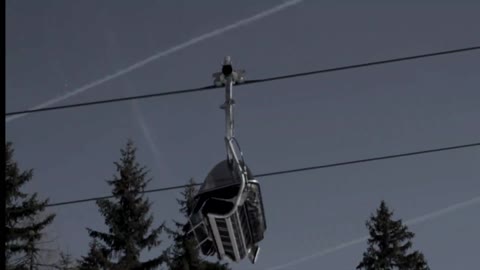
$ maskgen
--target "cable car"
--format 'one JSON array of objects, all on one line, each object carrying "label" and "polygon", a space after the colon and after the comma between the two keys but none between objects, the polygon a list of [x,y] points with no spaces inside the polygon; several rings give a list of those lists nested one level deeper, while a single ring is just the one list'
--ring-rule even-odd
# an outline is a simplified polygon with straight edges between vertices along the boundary
[{"label": "cable car", "polygon": [[214,85],[226,85],[226,102],[220,107],[226,111],[226,131],[225,142],[227,150],[227,158],[215,165],[208,174],[203,184],[194,198],[194,207],[190,216],[187,230],[187,234],[191,236],[196,240],[197,246],[204,255],[209,256],[215,255],[221,260],[228,258],[236,263],[247,257],[255,264],[260,249],[259,242],[263,240],[266,229],[266,222],[260,186],[245,162],[239,145],[233,134],[233,111],[232,84],[244,82],[244,71],[233,70],[230,57],[227,56],[223,63],[222,72],[214,74]]}]

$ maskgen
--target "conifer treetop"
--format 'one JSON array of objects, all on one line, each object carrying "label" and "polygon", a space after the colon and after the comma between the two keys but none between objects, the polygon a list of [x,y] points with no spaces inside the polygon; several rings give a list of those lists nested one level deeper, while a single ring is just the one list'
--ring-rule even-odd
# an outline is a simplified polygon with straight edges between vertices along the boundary
[{"label": "conifer treetop", "polygon": [[393,212],[387,207],[386,202],[382,200],[380,205],[375,214],[370,217],[366,224],[370,237],[368,241],[367,251],[363,253],[363,258],[356,269],[377,270],[392,270],[396,269],[403,270],[425,270],[429,269],[423,254],[418,251],[408,252],[412,247],[411,239],[416,235],[409,231],[406,225],[402,224],[402,220],[393,220]]},{"label": "conifer treetop", "polygon": [[153,216],[150,212],[151,203],[144,197],[143,192],[151,179],[147,179],[148,171],[136,161],[136,149],[132,140],[128,140],[125,148],[120,150],[121,154],[120,160],[114,163],[116,170],[112,180],[106,180],[112,188],[113,199],[104,199],[97,202],[101,214],[105,219],[105,223],[108,228],[108,232],[103,232],[87,229],[89,234],[96,242],[92,243],[89,255],[83,258],[82,264],[94,264],[113,269],[154,269],[165,261],[162,254],[148,261],[140,262],[140,255],[142,251],[151,249],[161,244],[159,237],[164,228],[163,224],[153,228]]},{"label": "conifer treetop", "polygon": [[[6,142],[5,149],[6,156],[5,165],[5,225],[4,229],[5,237],[5,253],[7,268],[11,268],[14,265],[21,268],[37,264],[39,259],[39,240],[42,238],[44,229],[53,222],[55,215],[49,214],[41,216],[49,199],[39,200],[37,193],[28,194],[21,191],[22,187],[33,178],[33,170],[21,170],[14,158],[14,150],[12,142]],[[10,261],[15,256],[15,262]]]}]

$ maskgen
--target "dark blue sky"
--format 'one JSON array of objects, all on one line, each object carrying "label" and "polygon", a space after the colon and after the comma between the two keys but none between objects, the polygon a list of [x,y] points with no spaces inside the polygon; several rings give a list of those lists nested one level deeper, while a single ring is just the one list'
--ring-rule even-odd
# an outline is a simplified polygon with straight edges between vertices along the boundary
[{"label": "dark blue sky", "polygon": [[[55,105],[202,86],[212,83],[210,74],[217,71],[224,56],[231,55],[237,67],[246,69],[248,80],[264,77],[479,45],[480,3],[473,1],[432,1],[392,3],[381,1],[301,1],[265,18],[231,29],[224,28],[280,5],[284,1],[89,1],[6,1],[6,111],[30,108],[66,94],[171,48],[177,49],[132,71],[90,88]],[[250,167],[255,174],[298,167],[475,142],[480,139],[480,81],[479,72],[480,52],[453,55],[236,88],[236,133]],[[474,148],[463,150],[321,170],[261,179],[268,229],[257,264],[242,263],[233,269],[267,269],[337,247],[331,253],[309,258],[287,269],[354,269],[367,245],[358,240],[366,235],[365,221],[384,198],[395,211],[395,216],[407,220],[426,217],[410,227],[415,234],[414,247],[423,251],[433,270],[472,269],[478,265],[479,219],[480,171],[480,150]],[[5,135],[15,143],[16,157],[23,168],[35,168],[35,178],[27,188],[55,202],[109,194],[110,189],[105,182],[114,172],[113,161],[117,160],[128,136],[137,143],[139,160],[151,170],[151,188],[183,184],[192,176],[200,182],[212,167],[225,156],[223,112],[218,108],[225,98],[221,89],[208,92],[34,114],[8,121]],[[103,221],[94,202],[53,208],[57,217],[49,232],[56,240],[54,246],[68,250],[78,257],[86,253],[89,241],[85,227],[104,229]],[[156,223],[177,218],[176,191],[150,194]],[[179,49],[178,45],[202,36],[202,41]],[[223,27],[223,33],[210,34]]]}]

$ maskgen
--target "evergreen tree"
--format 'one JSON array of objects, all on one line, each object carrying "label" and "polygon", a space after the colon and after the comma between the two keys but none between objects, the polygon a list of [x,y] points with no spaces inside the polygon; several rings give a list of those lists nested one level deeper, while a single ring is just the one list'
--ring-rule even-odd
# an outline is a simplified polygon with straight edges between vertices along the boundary
[{"label": "evergreen tree", "polygon": [[60,258],[58,262],[58,264],[56,268],[60,270],[71,270],[76,269],[74,262],[70,253],[60,252]]},{"label": "evergreen tree", "polygon": [[20,191],[21,187],[32,179],[33,175],[33,170],[21,171],[17,163],[13,158],[14,150],[11,142],[6,142],[5,191],[5,247],[6,269],[34,269],[38,261],[38,256],[39,248],[37,243],[42,237],[42,232],[47,226],[53,222],[55,215],[49,214],[42,218],[38,218],[44,210],[48,200],[39,200],[36,193],[29,195]]},{"label": "evergreen tree", "polygon": [[[185,224],[174,220],[175,229],[166,229],[171,239],[172,238],[174,242],[171,247],[167,250],[166,255],[168,259],[167,263],[170,270],[228,270],[230,269],[227,264],[221,264],[218,262],[214,263],[206,261],[200,258],[199,250],[195,248],[196,244],[196,240],[187,237],[185,229]],[[193,203],[194,203],[193,199],[196,193],[195,187],[196,183],[191,178],[188,185],[182,193],[181,192],[182,199],[177,199],[177,201],[180,206],[180,211],[187,220],[187,221],[194,207]]]},{"label": "evergreen tree", "polygon": [[108,250],[104,247],[94,238],[90,244],[90,248],[88,253],[86,256],[82,256],[82,259],[78,261],[78,270],[98,270],[107,268],[105,263],[108,257]]},{"label": "evergreen tree", "polygon": [[375,216],[371,216],[370,220],[365,223],[369,231],[370,237],[368,241],[368,246],[367,250],[363,255],[363,259],[357,267],[357,269],[376,270],[428,270],[429,268],[423,255],[417,251],[410,253],[407,252],[412,246],[411,240],[414,236],[414,233],[410,232],[406,226],[402,224],[402,220],[392,220],[393,212],[389,210],[384,201],[382,201],[380,206],[377,210]]},{"label": "evergreen tree", "polygon": [[131,139],[127,141],[126,148],[121,150],[121,157],[120,162],[115,162],[117,173],[112,180],[106,182],[113,187],[114,200],[99,200],[97,203],[101,213],[104,216],[106,224],[109,228],[108,232],[103,232],[87,229],[91,237],[101,242],[103,244],[94,244],[92,249],[93,257],[86,256],[102,268],[111,269],[155,269],[164,262],[162,254],[148,261],[140,262],[140,252],[146,249],[148,250],[160,244],[159,238],[160,234],[163,229],[163,224],[155,228],[151,229],[153,221],[153,216],[149,213],[151,204],[148,199],[144,198],[143,193],[147,185],[151,180],[146,178],[148,172],[145,167],[140,167],[136,160],[136,150]]}]

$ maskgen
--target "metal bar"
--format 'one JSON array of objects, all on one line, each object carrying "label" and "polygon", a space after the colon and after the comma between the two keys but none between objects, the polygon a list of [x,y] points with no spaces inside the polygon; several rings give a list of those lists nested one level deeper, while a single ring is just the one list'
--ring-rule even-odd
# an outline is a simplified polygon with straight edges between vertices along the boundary
[{"label": "metal bar", "polygon": [[237,211],[236,216],[237,221],[238,223],[240,239],[239,239],[242,245],[241,246],[245,253],[247,245],[244,232],[243,233],[242,223],[242,219],[240,217],[239,211]]},{"label": "metal bar", "polygon": [[230,139],[229,141],[226,137],[227,147],[227,151],[229,151],[232,156],[233,161],[238,168],[239,170],[240,175],[242,175],[244,172],[243,168],[240,164],[240,161],[234,147],[233,146],[232,141],[234,140]]},{"label": "metal bar", "polygon": [[216,224],[215,218],[213,215],[209,214],[208,213],[208,217],[210,225],[211,226],[215,242],[216,242],[217,248],[218,249],[217,251],[220,258],[222,260],[225,255],[225,251],[223,247],[223,242],[222,244],[221,238],[219,234],[217,225]]},{"label": "metal bar", "polygon": [[[233,111],[233,79],[231,75],[227,77],[226,76],[225,93],[225,102],[223,106],[222,107],[225,111],[225,137],[227,141],[229,141],[233,138],[234,134]],[[227,157],[229,161],[231,161],[233,157],[233,153],[231,152],[229,148],[227,148]]]},{"label": "metal bar", "polygon": [[239,252],[239,248],[237,244],[237,240],[235,236],[233,227],[232,223],[231,218],[230,218],[226,220],[226,224],[228,229],[229,236],[231,241],[234,253],[235,259],[235,261],[239,261],[241,260]]},{"label": "metal bar", "polygon": [[231,75],[227,77],[226,90],[226,99],[225,103],[226,107],[226,137],[229,139],[233,138],[234,134],[233,111],[233,79]]}]

